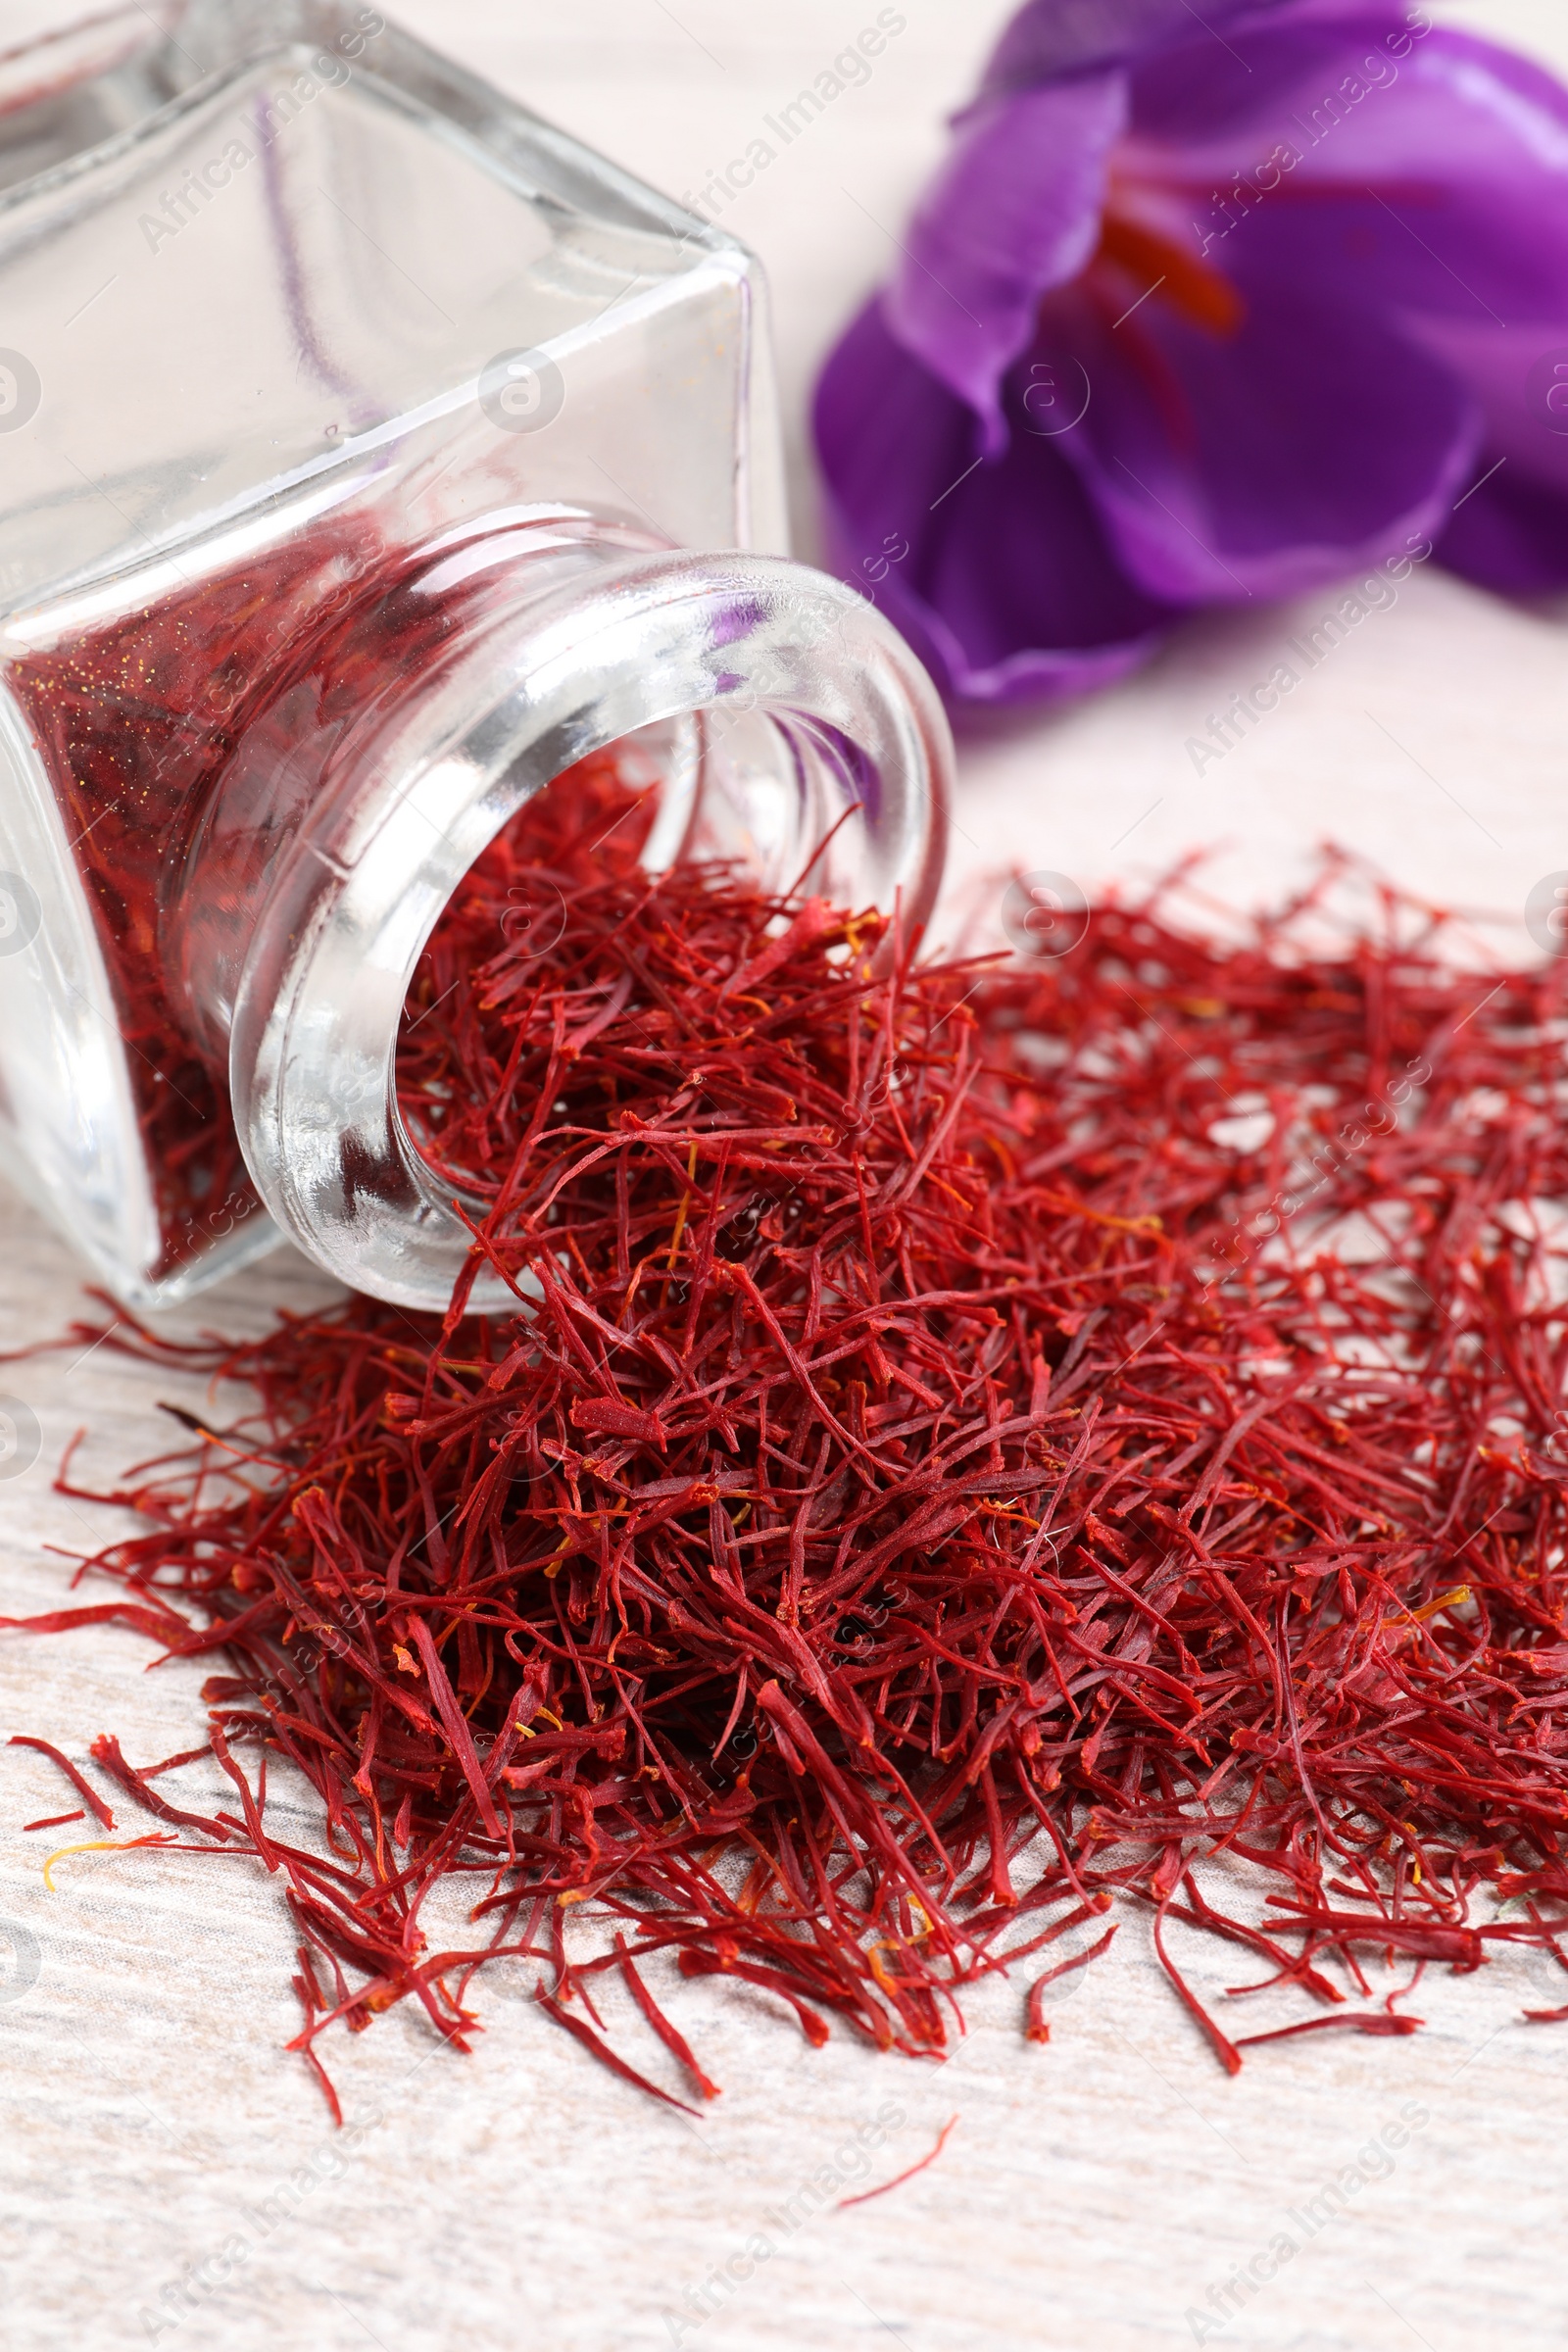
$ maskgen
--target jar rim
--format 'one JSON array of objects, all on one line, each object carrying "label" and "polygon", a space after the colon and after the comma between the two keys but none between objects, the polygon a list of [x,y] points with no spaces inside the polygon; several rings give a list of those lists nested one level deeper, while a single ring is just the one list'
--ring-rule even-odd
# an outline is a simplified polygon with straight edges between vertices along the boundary
[{"label": "jar rim", "polygon": [[[470,1255],[471,1233],[405,1129],[396,1102],[397,1047],[408,990],[427,939],[466,873],[519,808],[575,761],[661,722],[690,717],[706,728],[751,714],[773,729],[797,787],[832,815],[858,808],[858,894],[900,914],[910,934],[925,924],[940,881],[953,764],[952,737],[934,688],[902,639],[861,595],[806,566],[776,557],[630,552],[623,536],[595,550],[593,570],[546,590],[517,630],[494,629],[447,669],[440,693],[418,697],[302,832],[280,868],[258,921],[239,987],[230,1041],[230,1084],[239,1138],[257,1189],[279,1226],[313,1258],[351,1286],[406,1307],[444,1310]],[[501,1306],[512,1298],[498,1277],[477,1284],[472,1304]]]}]

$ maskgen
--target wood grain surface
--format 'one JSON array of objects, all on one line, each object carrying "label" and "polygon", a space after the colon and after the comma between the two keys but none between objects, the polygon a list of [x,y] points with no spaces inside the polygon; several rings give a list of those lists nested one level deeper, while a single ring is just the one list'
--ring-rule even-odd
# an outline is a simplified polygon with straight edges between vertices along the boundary
[{"label": "wood grain surface", "polygon": [[[876,2056],[842,2035],[812,2053],[767,1996],[706,1982],[669,1987],[669,2005],[725,2092],[695,2124],[649,2105],[594,2066],[531,2002],[533,1972],[509,1963],[480,1991],[486,2031],[463,2059],[401,2011],[334,2053],[350,2130],[335,2135],[305,2069],[279,2047],[295,2029],[290,1932],[276,1886],[240,1858],[83,1852],[40,1874],[52,1838],[19,1825],[71,1806],[42,1758],[0,1749],[0,2342],[14,2352],[177,2342],[181,2351],[631,2352],[676,2343],[710,2352],[1003,2352],[1223,2344],[1244,2352],[1544,2352],[1568,2340],[1568,2033],[1520,2022],[1561,1989],[1521,1959],[1420,1984],[1423,2035],[1276,2044],[1228,2082],[1168,1996],[1136,1919],[1094,1970],[1065,1979],[1049,2049],[1022,2041],[1022,1987],[997,1983],[969,2003],[969,2034],[945,2066]],[[956,847],[953,920],[991,921],[999,863],[1064,869],[1086,884],[1152,870],[1181,848],[1222,845],[1216,875],[1242,897],[1268,892],[1332,832],[1417,885],[1494,908],[1514,941],[1529,885],[1568,863],[1568,667],[1561,615],[1512,612],[1430,572],[1370,622],[1231,759],[1196,778],[1185,741],[1327,598],[1195,625],[1144,678],[1085,709],[968,746]],[[724,160],[877,15],[872,0],[796,0],[766,12],[735,0],[404,1],[404,21],[677,194]],[[726,216],[771,267],[802,546],[811,546],[811,492],[801,419],[809,377],[836,329],[887,267],[903,213],[1004,10],[996,0],[901,0],[908,24],[878,63]],[[58,1606],[74,1552],[105,1540],[108,1517],[51,1492],[62,1445],[84,1426],[81,1474],[105,1476],[171,1441],[158,1400],[192,1396],[97,1348],[0,1367],[44,1433],[38,1463],[0,1487],[0,1611]],[[147,1669],[147,1645],[111,1630],[49,1641],[0,1636],[0,1729],[52,1736],[76,1757],[105,1729],[146,1760],[200,1738],[199,1669]],[[75,1311],[78,1276],[68,1250],[9,1196],[0,1200],[0,1346],[46,1338]],[[240,1331],[322,1286],[284,1252],[180,1321]],[[1502,1],[1463,15],[1568,70],[1561,0]],[[958,2116],[941,2163],[883,2200],[839,2211],[837,2201],[912,2164]],[[1219,2328],[1208,2293],[1261,2255],[1274,2270]],[[1221,1950],[1192,1949],[1193,1977],[1214,1998],[1239,1978]]]}]

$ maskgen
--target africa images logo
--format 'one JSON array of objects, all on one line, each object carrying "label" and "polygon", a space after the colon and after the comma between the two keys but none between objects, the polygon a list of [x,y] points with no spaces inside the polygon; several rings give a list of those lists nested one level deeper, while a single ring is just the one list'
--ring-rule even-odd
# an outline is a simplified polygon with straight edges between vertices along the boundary
[{"label": "africa images logo", "polygon": [[41,404],[42,388],[38,372],[26,356],[12,349],[0,349],[0,433],[19,430],[31,420]]}]

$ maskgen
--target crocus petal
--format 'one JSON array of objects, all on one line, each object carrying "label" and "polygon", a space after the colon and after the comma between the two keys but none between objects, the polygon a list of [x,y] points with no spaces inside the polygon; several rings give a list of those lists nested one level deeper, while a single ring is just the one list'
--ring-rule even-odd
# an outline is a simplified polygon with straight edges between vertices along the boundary
[{"label": "crocus petal", "polygon": [[833,551],[842,571],[873,598],[920,653],[952,700],[980,704],[1058,700],[1109,682],[1147,658],[1172,613],[1130,583],[1111,556],[1083,489],[1052,440],[1035,432],[1021,407],[1013,408],[1011,439],[1001,461],[980,461],[974,412],[902,348],[875,303],[855,321],[829,362],[817,394],[815,428],[830,496]]},{"label": "crocus petal", "polygon": [[1489,322],[1446,318],[1420,322],[1421,337],[1466,386],[1481,412],[1486,436],[1470,480],[1462,487],[1450,524],[1438,542],[1438,560],[1467,578],[1497,593],[1534,596],[1568,588],[1568,316],[1560,325],[1499,329]]},{"label": "crocus petal", "polygon": [[1194,43],[1148,63],[1133,75],[1130,155],[1142,172],[1172,182],[1161,224],[1212,266],[1305,287],[1352,289],[1367,303],[1498,323],[1568,318],[1568,93],[1528,63],[1471,36],[1433,31],[1402,63],[1374,41],[1375,21],[1359,21],[1336,30],[1292,23],[1236,34],[1237,57],[1214,63]]},{"label": "crocus petal", "polygon": [[1503,329],[1489,322],[1445,318],[1414,321],[1409,330],[1464,383],[1483,419],[1486,449],[1476,471],[1479,475],[1499,456],[1507,457],[1515,480],[1530,478],[1568,494],[1568,314],[1566,310],[1559,324]]},{"label": "crocus petal", "polygon": [[1110,74],[985,104],[963,119],[951,154],[916,213],[888,301],[888,318],[900,340],[980,416],[991,452],[1005,443],[1000,398],[1001,376],[1031,340],[1041,295],[1073,277],[1089,261],[1097,245],[1109,148],[1126,123],[1126,86],[1121,76]]},{"label": "crocus petal", "polygon": [[[1192,24],[1187,36],[1130,60],[1134,132],[1200,159],[1197,173],[1217,166],[1225,177],[1269,154],[1276,142],[1290,135],[1293,112],[1343,97],[1342,85],[1349,74],[1392,89],[1434,35],[1417,37],[1403,23],[1403,11],[1373,0],[1356,0],[1326,11],[1295,5],[1275,12],[1254,12],[1232,23],[1219,45]],[[1330,110],[1340,121],[1356,119],[1361,103],[1352,99]]]},{"label": "crocus petal", "polygon": [[1559,321],[1568,334],[1568,203],[1557,239],[1549,234],[1550,223],[1523,193],[1469,197],[1434,182],[1420,190],[1394,188],[1385,196],[1370,182],[1354,190],[1327,192],[1311,204],[1280,198],[1272,215],[1259,210],[1205,255],[1210,266],[1246,278],[1292,286],[1320,299],[1338,297],[1410,320],[1447,318],[1498,326],[1534,322],[1537,330]]},{"label": "crocus petal", "polygon": [[[1295,594],[1430,542],[1453,568],[1491,587],[1533,594],[1568,585],[1568,93],[1538,68],[1473,35],[1438,29],[1402,0],[1028,0],[1005,31],[945,169],[923,203],[884,315],[863,318],[829,369],[818,418],[841,550],[956,696],[997,701],[1067,692],[1131,666],[1169,618],[1194,604]],[[1063,389],[1081,383],[1088,403],[1068,418]]]},{"label": "crocus petal", "polygon": [[[983,93],[1014,91],[1056,75],[1118,64],[1162,42],[1192,36],[1195,12],[1186,0],[1031,0],[1008,24],[989,64],[982,84]],[[1216,29],[1232,19],[1267,13],[1269,7],[1293,6],[1293,0],[1207,0],[1200,17],[1205,25]]]},{"label": "crocus petal", "polygon": [[1059,446],[1081,473],[1115,548],[1134,577],[1150,594],[1181,603],[1287,596],[1358,567],[1442,527],[1468,475],[1481,435],[1477,410],[1453,374],[1370,313],[1281,288],[1249,286],[1247,318],[1231,337],[1220,337],[1152,300],[1113,329],[1080,297],[1066,294],[1047,313],[1046,335],[1061,319],[1068,349],[1087,369],[1095,391],[1090,409]]},{"label": "crocus petal", "polygon": [[1476,584],[1499,594],[1518,596],[1547,595],[1568,589],[1568,490],[1543,483],[1510,465],[1506,458],[1498,462],[1490,450],[1483,453],[1480,484],[1459,504],[1436,551],[1439,562]]}]

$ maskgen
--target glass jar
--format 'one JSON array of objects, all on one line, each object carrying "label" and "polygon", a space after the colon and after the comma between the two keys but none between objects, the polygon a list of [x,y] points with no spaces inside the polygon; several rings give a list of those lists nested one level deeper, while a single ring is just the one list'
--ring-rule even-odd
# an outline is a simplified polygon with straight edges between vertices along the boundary
[{"label": "glass jar", "polygon": [[926,916],[939,878],[952,744],[925,673],[863,598],[786,558],[778,437],[760,268],[743,248],[364,9],[295,0],[203,0],[105,11],[86,24],[33,1],[29,42],[0,60],[0,1144],[9,1170],[127,1303],[172,1304],[287,1236],[346,1282],[406,1305],[445,1304],[467,1236],[398,1118],[393,1066],[405,996],[422,946],[466,868],[534,792],[611,743],[659,802],[647,857],[738,856],[763,880]]}]

